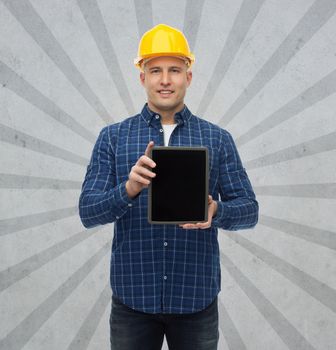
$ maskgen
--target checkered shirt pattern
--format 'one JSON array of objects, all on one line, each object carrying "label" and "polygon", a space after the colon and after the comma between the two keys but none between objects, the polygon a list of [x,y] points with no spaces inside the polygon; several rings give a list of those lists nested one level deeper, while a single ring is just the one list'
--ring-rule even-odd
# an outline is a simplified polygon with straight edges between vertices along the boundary
[{"label": "checkered shirt pattern", "polygon": [[95,144],[82,188],[79,203],[80,217],[84,226],[88,228],[114,222],[114,232],[112,245],[110,279],[113,294],[128,306],[136,310],[148,313],[193,313],[204,309],[212,302],[220,290],[221,283],[218,229],[231,230],[240,230],[254,227],[258,220],[258,203],[232,137],[229,132],[207,121],[193,115],[187,107],[175,115],[177,126],[170,137],[169,146],[206,146],[209,151],[209,194],[219,203],[217,212],[209,229],[184,229],[176,225],[149,224],[147,217],[148,190],[144,189],[140,194],[133,199],[128,198],[125,185],[132,167],[144,152],[149,141],[153,140],[156,145],[164,146],[163,132],[160,115],[151,111],[146,104],[140,113],[123,121],[103,128]]}]

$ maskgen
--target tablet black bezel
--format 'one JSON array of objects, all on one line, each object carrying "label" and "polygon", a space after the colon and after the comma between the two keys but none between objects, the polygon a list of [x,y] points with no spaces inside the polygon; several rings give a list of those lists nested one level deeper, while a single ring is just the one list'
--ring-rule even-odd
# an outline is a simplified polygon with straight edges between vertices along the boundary
[{"label": "tablet black bezel", "polygon": [[188,147],[183,146],[179,147],[173,146],[156,146],[151,149],[149,157],[152,158],[152,151],[194,151],[203,151],[205,154],[205,165],[204,163],[205,171],[205,196],[204,201],[205,205],[204,220],[190,221],[191,220],[185,221],[177,221],[152,220],[152,184],[151,182],[148,188],[148,219],[149,223],[154,224],[175,224],[173,225],[180,224],[190,223],[207,222],[208,220],[208,204],[209,170],[209,161],[208,148],[202,146]]}]

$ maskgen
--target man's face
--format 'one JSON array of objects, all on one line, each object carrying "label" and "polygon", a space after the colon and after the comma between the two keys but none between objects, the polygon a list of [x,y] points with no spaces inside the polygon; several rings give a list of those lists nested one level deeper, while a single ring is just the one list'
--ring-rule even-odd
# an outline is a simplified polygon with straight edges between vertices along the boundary
[{"label": "man's face", "polygon": [[163,57],[153,58],[145,64],[144,71],[140,73],[140,79],[142,84],[146,90],[148,100],[148,104],[150,108],[157,112],[164,111],[177,112],[183,108],[184,104],[184,98],[187,87],[191,84],[192,75],[191,71],[187,71],[187,65],[182,59],[174,57]]}]

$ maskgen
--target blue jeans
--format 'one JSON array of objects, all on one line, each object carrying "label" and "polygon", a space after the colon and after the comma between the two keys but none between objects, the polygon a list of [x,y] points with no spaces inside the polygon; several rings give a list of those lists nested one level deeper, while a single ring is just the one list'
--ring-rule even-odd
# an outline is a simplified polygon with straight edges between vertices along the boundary
[{"label": "blue jeans", "polygon": [[162,346],[165,334],[169,350],[216,350],[219,338],[218,325],[218,313],[217,296],[214,300],[207,308],[199,312],[188,314],[152,314],[136,311],[124,305],[116,297],[112,296],[112,306],[110,320],[110,334],[111,350],[160,350]]}]

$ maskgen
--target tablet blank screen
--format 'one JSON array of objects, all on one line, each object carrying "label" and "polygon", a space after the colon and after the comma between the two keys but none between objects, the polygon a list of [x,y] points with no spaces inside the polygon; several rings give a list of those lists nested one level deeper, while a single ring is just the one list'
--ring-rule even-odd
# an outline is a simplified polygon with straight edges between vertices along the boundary
[{"label": "tablet blank screen", "polygon": [[157,166],[152,170],[156,173],[156,177],[152,180],[151,197],[151,217],[152,221],[174,222],[178,221],[189,222],[200,222],[205,220],[207,197],[206,199],[207,191],[206,187],[207,175],[207,155],[205,149],[190,150],[169,149],[171,148],[157,149],[152,149],[152,158]]}]

